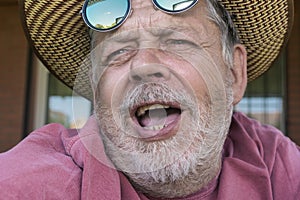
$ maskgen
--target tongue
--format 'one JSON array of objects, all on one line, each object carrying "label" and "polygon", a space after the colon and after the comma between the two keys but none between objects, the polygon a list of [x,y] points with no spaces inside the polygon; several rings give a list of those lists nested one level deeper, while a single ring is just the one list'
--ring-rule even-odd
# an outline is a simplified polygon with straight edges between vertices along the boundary
[{"label": "tongue", "polygon": [[164,109],[155,109],[149,111],[142,117],[139,120],[140,125],[144,127],[149,127],[159,125],[167,125],[174,121],[178,117],[180,113],[173,110],[172,109],[171,113],[169,109],[168,112]]}]

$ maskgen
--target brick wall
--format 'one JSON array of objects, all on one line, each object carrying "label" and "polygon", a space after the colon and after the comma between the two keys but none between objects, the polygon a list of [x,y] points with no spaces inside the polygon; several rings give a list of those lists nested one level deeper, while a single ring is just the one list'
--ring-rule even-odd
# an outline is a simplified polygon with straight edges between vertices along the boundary
[{"label": "brick wall", "polygon": [[299,38],[300,32],[300,1],[295,0],[294,2],[295,10],[294,25],[287,50],[287,100],[288,98],[287,107],[287,133],[290,138],[300,145],[300,36]]},{"label": "brick wall", "polygon": [[0,152],[8,149],[15,145],[22,138],[23,130],[23,118],[25,102],[25,97],[26,69],[27,45],[20,22],[17,1],[2,1],[0,3],[0,17],[1,21],[0,36],[0,67],[1,71],[0,76]]}]

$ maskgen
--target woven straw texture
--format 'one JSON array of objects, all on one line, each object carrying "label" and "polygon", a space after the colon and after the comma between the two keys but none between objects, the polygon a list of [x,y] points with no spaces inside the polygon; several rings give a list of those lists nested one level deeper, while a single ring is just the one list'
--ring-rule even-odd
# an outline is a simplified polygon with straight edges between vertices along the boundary
[{"label": "woven straw texture", "polygon": [[223,5],[234,17],[235,15],[234,22],[238,30],[242,43],[247,47],[248,61],[248,82],[253,80],[268,70],[273,61],[275,60],[283,46],[286,42],[288,37],[292,21],[293,12],[292,1],[276,0],[222,0]]},{"label": "woven straw texture", "polygon": [[[88,29],[79,13],[83,5],[83,1],[69,0],[50,0],[46,1],[24,0],[20,0],[21,10],[26,34],[37,55],[48,69],[53,74],[72,89],[76,83],[76,92],[91,100],[92,96],[88,77],[88,67],[80,66],[88,54],[90,49],[90,40],[88,34]],[[287,39],[292,22],[293,12],[292,0],[220,0],[224,6],[234,17],[234,22],[237,28],[242,42],[246,47],[248,55],[248,81],[254,80],[268,69],[280,52]],[[81,69],[81,75],[75,78]]]}]

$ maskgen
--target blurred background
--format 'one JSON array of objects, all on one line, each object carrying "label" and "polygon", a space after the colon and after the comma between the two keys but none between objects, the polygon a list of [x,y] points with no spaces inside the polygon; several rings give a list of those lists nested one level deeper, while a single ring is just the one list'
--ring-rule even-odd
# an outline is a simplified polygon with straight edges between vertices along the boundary
[{"label": "blurred background", "polygon": [[[6,151],[14,146],[21,140],[27,136],[31,131],[40,127],[47,123],[58,122],[67,127],[74,128],[80,128],[87,119],[92,110],[90,102],[80,97],[74,97],[71,90],[58,81],[55,77],[51,76],[35,56],[27,43],[22,27],[20,19],[17,0],[0,0],[0,43],[0,135],[0,152]],[[299,14],[300,6],[300,1],[294,0],[295,8],[295,12],[294,25],[289,42],[285,49],[268,72],[253,82],[249,83],[246,93],[242,101],[237,105],[235,109],[243,112],[251,117],[255,118],[263,123],[270,124],[282,130],[284,134],[289,137],[298,144],[300,144],[300,49],[299,41],[300,29],[300,18]]]}]

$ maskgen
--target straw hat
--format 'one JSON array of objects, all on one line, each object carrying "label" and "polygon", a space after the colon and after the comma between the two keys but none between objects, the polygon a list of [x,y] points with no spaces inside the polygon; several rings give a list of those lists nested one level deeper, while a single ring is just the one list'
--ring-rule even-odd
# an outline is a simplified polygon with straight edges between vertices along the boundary
[{"label": "straw hat", "polygon": [[[53,74],[65,84],[71,88],[75,85],[74,81],[76,80],[76,91],[80,94],[90,99],[92,97],[88,75],[88,68],[80,67],[90,50],[90,39],[88,35],[88,29],[79,13],[82,7],[84,1],[70,0],[42,0],[38,1],[28,0],[18,0],[21,7],[21,14],[27,36],[37,55],[43,63],[49,70]],[[291,28],[293,16],[293,0],[221,0],[222,4],[231,14],[235,16],[234,22],[238,30],[242,43],[246,46],[248,55],[248,81],[253,80],[265,72],[276,58],[286,42]],[[76,79],[76,76],[80,69],[82,75]]]}]

